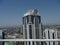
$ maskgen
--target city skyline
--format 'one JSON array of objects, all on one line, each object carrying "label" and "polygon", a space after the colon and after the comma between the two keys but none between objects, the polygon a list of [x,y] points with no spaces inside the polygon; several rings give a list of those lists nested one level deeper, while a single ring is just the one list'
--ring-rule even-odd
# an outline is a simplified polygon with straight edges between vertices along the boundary
[{"label": "city skyline", "polygon": [[41,16],[42,22],[42,23],[47,24],[47,23],[50,24],[51,23],[52,24],[56,24],[54,23],[59,24],[60,24],[60,4],[59,0],[49,0],[51,1],[45,0],[24,0],[26,1],[20,0],[0,0],[0,26],[5,26],[18,25],[22,24],[22,18],[24,15],[24,13],[30,9],[38,9],[39,12]]}]

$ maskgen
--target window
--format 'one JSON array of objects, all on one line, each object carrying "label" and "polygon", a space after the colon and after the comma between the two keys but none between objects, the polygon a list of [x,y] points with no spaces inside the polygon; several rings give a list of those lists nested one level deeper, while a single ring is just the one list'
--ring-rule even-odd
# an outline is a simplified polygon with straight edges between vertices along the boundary
[{"label": "window", "polygon": [[32,38],[32,27],[33,26],[29,25],[29,36],[31,40]]}]

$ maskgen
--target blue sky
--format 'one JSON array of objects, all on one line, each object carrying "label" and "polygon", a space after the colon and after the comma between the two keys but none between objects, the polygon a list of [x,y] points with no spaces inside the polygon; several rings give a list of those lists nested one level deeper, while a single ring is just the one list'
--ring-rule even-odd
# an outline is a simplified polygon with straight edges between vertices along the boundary
[{"label": "blue sky", "polygon": [[22,24],[22,17],[23,17],[25,12],[26,12],[30,9],[38,9],[39,12],[41,16],[42,23],[47,24],[60,24],[60,1],[58,0],[0,0],[0,26],[5,26],[18,25]]}]

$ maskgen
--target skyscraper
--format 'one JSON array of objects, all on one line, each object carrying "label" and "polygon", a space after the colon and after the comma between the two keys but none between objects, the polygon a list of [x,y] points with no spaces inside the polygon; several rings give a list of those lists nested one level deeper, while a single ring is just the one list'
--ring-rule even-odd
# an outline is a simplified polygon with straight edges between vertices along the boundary
[{"label": "skyscraper", "polygon": [[[4,34],[3,30],[0,30],[0,39],[4,39]],[[0,41],[0,45],[4,45],[4,42],[2,41]]]},{"label": "skyscraper", "polygon": [[[57,29],[50,29],[48,28],[44,30],[43,33],[44,36],[42,36],[46,39],[57,39],[58,38],[57,35]],[[58,42],[57,41],[54,41],[50,42],[46,42],[46,45],[58,45]]]},{"label": "skyscraper", "polygon": [[[38,13],[37,9],[33,9],[31,10],[30,10],[26,13],[24,14],[23,21],[23,38],[26,39],[41,39],[42,38],[41,25],[41,16],[39,16],[39,11]],[[41,45],[41,43],[39,42],[33,42],[32,45]],[[24,45],[31,45],[30,42],[24,42]]]}]

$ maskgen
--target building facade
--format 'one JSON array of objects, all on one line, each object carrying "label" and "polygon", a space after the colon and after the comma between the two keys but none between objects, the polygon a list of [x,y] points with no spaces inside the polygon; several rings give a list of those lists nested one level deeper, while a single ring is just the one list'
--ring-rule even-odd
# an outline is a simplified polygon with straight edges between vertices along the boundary
[{"label": "building facade", "polygon": [[[57,29],[50,29],[48,28],[43,31],[43,35],[44,39],[58,39],[57,33]],[[46,42],[45,45],[58,45],[58,42],[53,41],[51,42]]]},{"label": "building facade", "polygon": [[[0,30],[0,39],[4,39],[4,34],[3,30]],[[4,42],[2,41],[0,41],[0,45],[4,45]]]},{"label": "building facade", "polygon": [[[32,9],[34,10],[29,10],[28,12],[24,14],[23,21],[23,38],[26,39],[41,39],[42,38],[41,25],[41,16],[39,16],[39,14],[37,10],[38,9]],[[41,45],[41,42],[32,42],[32,45]],[[24,42],[24,45],[31,45],[30,42]]]}]

